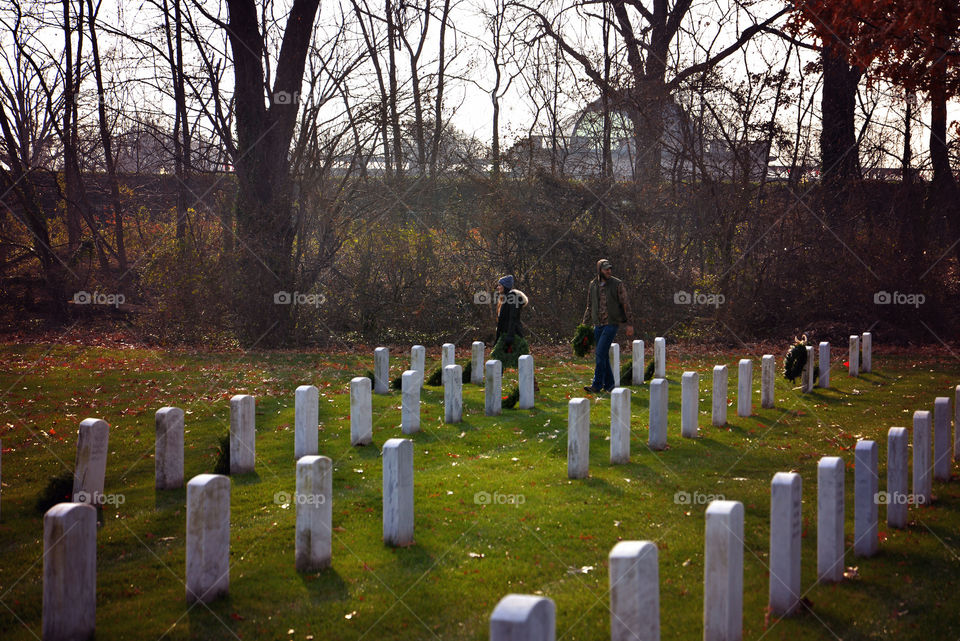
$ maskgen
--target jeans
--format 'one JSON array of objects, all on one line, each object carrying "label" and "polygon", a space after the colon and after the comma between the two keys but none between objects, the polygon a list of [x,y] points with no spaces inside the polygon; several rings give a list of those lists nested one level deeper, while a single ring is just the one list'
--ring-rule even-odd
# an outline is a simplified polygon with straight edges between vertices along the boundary
[{"label": "jeans", "polygon": [[595,327],[596,359],[595,373],[592,385],[595,389],[609,391],[614,388],[614,377],[609,358],[609,350],[618,330],[618,324],[610,324]]}]

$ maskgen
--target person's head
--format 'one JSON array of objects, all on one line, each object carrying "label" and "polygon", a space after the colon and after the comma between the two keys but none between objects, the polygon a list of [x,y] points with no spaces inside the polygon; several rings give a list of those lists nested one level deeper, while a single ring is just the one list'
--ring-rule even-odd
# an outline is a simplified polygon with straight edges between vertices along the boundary
[{"label": "person's head", "polygon": [[598,280],[605,280],[609,278],[612,274],[612,264],[609,260],[605,259],[600,259],[597,263],[597,276]]},{"label": "person's head", "polygon": [[511,275],[507,275],[500,278],[497,283],[497,291],[502,294],[502,293],[506,293],[513,289],[514,283],[514,277]]}]

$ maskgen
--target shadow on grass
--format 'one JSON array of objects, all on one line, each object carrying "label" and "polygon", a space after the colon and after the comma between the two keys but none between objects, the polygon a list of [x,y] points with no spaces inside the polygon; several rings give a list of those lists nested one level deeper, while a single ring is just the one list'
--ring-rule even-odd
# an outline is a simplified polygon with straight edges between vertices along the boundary
[{"label": "shadow on grass", "polygon": [[351,597],[348,585],[337,571],[332,568],[327,568],[319,572],[313,573],[299,573],[299,578],[310,595],[312,604],[319,604],[336,601],[344,601]]},{"label": "shadow on grass", "polygon": [[159,510],[178,509],[183,508],[186,503],[186,487],[168,490],[155,490],[155,509]]}]

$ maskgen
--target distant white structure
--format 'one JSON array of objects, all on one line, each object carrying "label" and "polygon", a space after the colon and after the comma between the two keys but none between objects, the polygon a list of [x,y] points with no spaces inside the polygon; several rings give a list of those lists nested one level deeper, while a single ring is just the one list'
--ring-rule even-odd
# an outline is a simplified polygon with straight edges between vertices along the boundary
[{"label": "distant white structure", "polygon": [[[663,116],[664,129],[661,141],[661,167],[663,176],[689,180],[701,179],[705,176],[715,180],[729,180],[746,176],[751,180],[759,180],[766,176],[770,149],[769,141],[707,139],[678,104],[670,101]],[[573,178],[589,178],[601,175],[603,147],[603,107],[599,99],[585,107],[565,123],[563,130],[568,133],[557,136],[556,143],[551,136],[533,136],[525,144],[535,166],[550,167],[554,143],[557,147],[556,164],[563,175]],[[613,179],[626,181],[635,179],[637,149],[632,120],[626,110],[611,110],[610,115],[611,157]],[[519,153],[518,160],[523,160],[523,152]]]}]

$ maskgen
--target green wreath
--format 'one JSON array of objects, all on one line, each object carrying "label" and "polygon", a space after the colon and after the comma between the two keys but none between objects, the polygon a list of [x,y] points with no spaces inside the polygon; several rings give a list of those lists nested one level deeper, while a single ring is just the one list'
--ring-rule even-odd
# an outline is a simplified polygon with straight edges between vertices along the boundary
[{"label": "green wreath", "polygon": [[573,340],[571,341],[575,355],[578,357],[583,357],[595,347],[595,335],[592,328],[584,324],[581,324],[577,326]]},{"label": "green wreath", "polygon": [[501,336],[492,350],[490,358],[501,362],[503,371],[508,368],[517,368],[518,364],[518,360],[520,356],[529,354],[529,346],[525,338],[515,334],[513,343],[509,346],[505,345],[505,336]]}]

